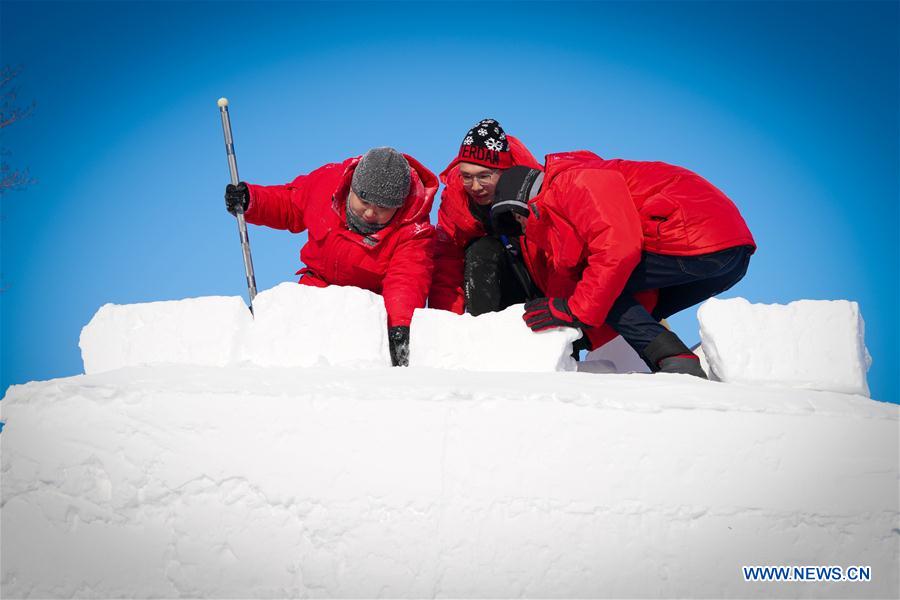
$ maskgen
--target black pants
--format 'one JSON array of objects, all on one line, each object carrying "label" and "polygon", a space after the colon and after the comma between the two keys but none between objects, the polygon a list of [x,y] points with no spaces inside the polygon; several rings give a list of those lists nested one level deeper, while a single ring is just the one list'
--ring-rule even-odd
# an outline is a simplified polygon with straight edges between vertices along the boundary
[{"label": "black pants", "polygon": [[[684,257],[644,253],[641,261],[632,273],[623,292],[616,300],[605,321],[617,332],[643,357],[643,349],[660,334],[666,331],[659,321],[731,288],[745,276],[753,249],[748,246],[741,246],[714,253],[696,256]],[[633,298],[633,293],[653,289],[659,289],[659,301],[651,314]]]},{"label": "black pants", "polygon": [[464,289],[466,312],[475,316],[489,312],[499,311],[513,305],[525,302],[529,298],[529,294],[520,279],[525,276],[527,284],[532,285],[523,264],[519,263],[518,275],[515,263],[516,257],[512,256],[500,240],[490,235],[476,240],[467,247],[465,252]]}]

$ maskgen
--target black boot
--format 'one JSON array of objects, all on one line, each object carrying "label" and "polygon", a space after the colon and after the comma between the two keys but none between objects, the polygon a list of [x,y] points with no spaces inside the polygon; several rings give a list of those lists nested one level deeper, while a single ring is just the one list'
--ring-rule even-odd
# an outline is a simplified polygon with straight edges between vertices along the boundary
[{"label": "black boot", "polygon": [[659,368],[658,372],[688,374],[704,379],[708,379],[707,375],[701,367],[699,359],[696,355],[687,356],[682,355],[663,358],[659,363]]},{"label": "black boot", "polygon": [[677,373],[691,375],[705,379],[709,379],[700,365],[699,359],[672,331],[665,331],[657,336],[644,350],[643,356],[653,372]]}]

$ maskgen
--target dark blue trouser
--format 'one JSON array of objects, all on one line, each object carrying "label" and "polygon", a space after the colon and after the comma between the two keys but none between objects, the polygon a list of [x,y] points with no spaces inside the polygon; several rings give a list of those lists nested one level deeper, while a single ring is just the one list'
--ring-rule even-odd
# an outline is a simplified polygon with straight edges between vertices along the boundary
[{"label": "dark blue trouser", "polygon": [[[631,275],[622,294],[617,298],[605,321],[617,332],[643,357],[643,350],[660,334],[667,331],[659,321],[731,288],[745,275],[753,249],[748,246],[740,246],[714,253],[689,257],[643,253],[642,259]],[[659,289],[659,301],[651,314],[633,298],[633,292]]]}]

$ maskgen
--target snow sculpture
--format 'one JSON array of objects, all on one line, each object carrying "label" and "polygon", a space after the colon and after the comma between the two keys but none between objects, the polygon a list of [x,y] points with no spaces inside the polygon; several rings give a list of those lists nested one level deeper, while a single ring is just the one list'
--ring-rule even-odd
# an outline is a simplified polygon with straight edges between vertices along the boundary
[{"label": "snow sculpture", "polygon": [[[898,519],[898,406],[830,392],[722,384],[678,375],[590,375],[575,373],[481,373],[430,369],[279,369],[154,366],[13,386],[0,405],[3,417],[0,500],[0,595],[4,598],[238,598],[511,597],[895,598],[900,578]],[[748,583],[742,578],[743,565],[862,565],[871,567],[871,582]]]},{"label": "snow sculpture", "polygon": [[559,328],[534,334],[521,319],[524,311],[522,304],[512,306],[500,312],[488,313],[476,317],[466,314],[458,315],[449,311],[433,309],[416,309],[410,329],[410,366],[481,371],[519,371],[538,372],[575,370],[576,362],[571,358],[572,342],[579,338],[581,333],[571,328]]},{"label": "snow sculpture", "polygon": [[180,300],[123,305],[107,304],[101,307],[81,333],[79,344],[86,373],[91,374],[131,366],[165,363],[214,366],[222,366],[233,363],[238,357],[240,340],[253,320],[243,301],[238,297],[213,296]]},{"label": "snow sculpture", "polygon": [[721,381],[763,385],[775,385],[869,396],[866,374],[871,363],[864,341],[864,324],[857,302],[800,300],[785,305],[773,304],[753,304],[742,298],[725,300],[710,299],[699,308],[698,313],[703,351],[715,378]]},{"label": "snow sculpture", "polygon": [[[254,319],[239,297],[211,297],[128,305],[104,305],[82,331],[80,343],[86,373],[91,374],[129,366],[165,364],[220,366],[248,363],[263,367],[306,367],[320,365],[390,366],[386,333],[386,314],[381,296],[353,287],[316,288],[286,282],[256,296]],[[698,310],[704,352],[711,378],[727,382],[775,385],[869,395],[865,374],[871,361],[864,344],[864,325],[856,302],[802,300],[786,305],[753,305],[743,299],[723,300],[711,299]],[[567,327],[535,334],[521,322],[521,304],[502,311],[476,317],[429,309],[416,310],[411,329],[411,366],[484,371],[543,371],[576,370],[576,364],[570,357],[572,343],[579,333]],[[578,370],[599,373],[646,372],[646,366],[620,337],[588,355]]]},{"label": "snow sculpture", "polygon": [[[86,373],[91,374],[131,366],[174,364],[199,366],[254,365],[262,367],[307,367],[318,365],[370,367],[391,365],[387,339],[387,317],[382,296],[358,288],[334,286],[319,288],[287,282],[257,294],[252,316],[240,297],[210,297],[127,305],[104,305],[82,331],[80,345]],[[574,329],[561,329],[535,334],[522,323],[522,304],[505,311],[477,317],[427,309],[416,310],[411,331],[411,366],[480,370],[535,371],[574,370],[575,364],[570,357],[572,341],[579,335]]]}]

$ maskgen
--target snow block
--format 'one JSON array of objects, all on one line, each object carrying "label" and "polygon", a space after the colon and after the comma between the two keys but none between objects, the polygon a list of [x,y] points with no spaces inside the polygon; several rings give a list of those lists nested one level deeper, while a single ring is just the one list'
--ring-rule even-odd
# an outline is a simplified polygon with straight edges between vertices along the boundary
[{"label": "snow block", "polygon": [[81,333],[80,346],[86,374],[133,366],[164,364],[223,366],[246,362],[265,367],[304,367],[320,364],[370,366],[390,366],[386,332],[386,314],[382,296],[358,288],[334,286],[319,288],[291,283],[284,283],[256,295],[253,315],[240,297],[206,297],[125,305],[107,304],[100,309]]},{"label": "snow block", "polygon": [[[421,369],[248,369],[157,365],[13,386],[0,404],[3,419],[0,500],[0,598],[896,598],[900,583],[898,448],[900,407],[850,395],[816,391],[717,384],[677,375],[591,375],[572,373],[483,373]],[[747,583],[742,576],[742,565],[870,565],[871,582]]]},{"label": "snow block", "polygon": [[213,366],[223,366],[234,362],[238,355],[240,340],[252,322],[251,314],[241,298],[213,296],[173,301],[165,301],[125,305],[107,304],[100,308],[90,321],[82,330],[79,341],[85,373],[89,374],[131,366],[168,363]]},{"label": "snow block", "polygon": [[382,296],[360,288],[335,286],[320,288],[287,282],[258,294],[254,302],[255,319],[248,336],[244,350],[244,359],[262,367],[306,367],[316,365],[391,366],[387,337],[387,315]]},{"label": "snow block", "polygon": [[459,315],[449,311],[433,309],[416,309],[410,328],[410,366],[479,371],[516,371],[521,372],[574,371],[577,363],[571,357],[572,343],[582,335],[573,328],[559,328],[538,333],[532,332],[523,322],[524,305],[513,305],[500,312],[487,313],[476,317],[467,314]]},{"label": "snow block", "polygon": [[709,299],[698,310],[703,351],[714,375],[719,381],[752,384],[768,384],[869,396],[866,374],[872,361],[864,342],[864,323],[857,302],[800,300],[785,305],[752,304],[742,297],[728,300]]}]

